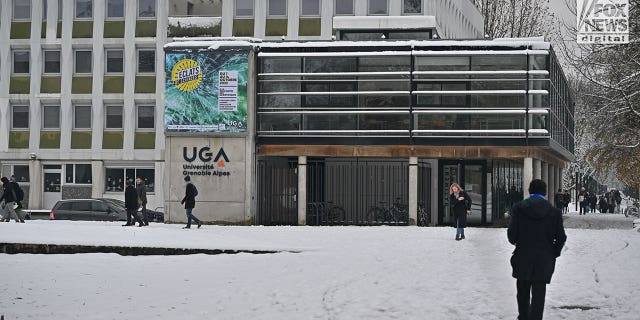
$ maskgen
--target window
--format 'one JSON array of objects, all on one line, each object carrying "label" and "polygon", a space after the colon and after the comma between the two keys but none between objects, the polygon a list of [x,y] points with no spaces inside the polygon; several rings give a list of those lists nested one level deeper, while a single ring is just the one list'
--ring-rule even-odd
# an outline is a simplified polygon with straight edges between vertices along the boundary
[{"label": "window", "polygon": [[300,6],[301,6],[300,10],[300,15],[303,16],[319,16],[320,14],[320,0],[301,0]]},{"label": "window", "polygon": [[137,111],[137,129],[153,129],[155,120],[154,117],[155,110],[155,106],[138,106]]},{"label": "window", "polygon": [[18,20],[27,20],[31,18],[31,0],[14,0],[13,3],[14,7],[13,8],[13,19]]},{"label": "window", "polygon": [[9,177],[13,176],[17,182],[22,183],[29,183],[29,165],[20,165],[16,164],[14,165],[8,164],[2,165],[2,170],[1,172],[2,176]]},{"label": "window", "polygon": [[28,51],[14,51],[13,54],[13,73],[19,74],[28,73],[30,72],[30,52]]},{"label": "window", "polygon": [[335,0],[335,14],[338,15],[353,15],[354,13],[354,5],[353,0]]},{"label": "window", "polygon": [[403,0],[403,13],[406,14],[421,14],[422,12],[422,0]]},{"label": "window", "polygon": [[92,171],[91,164],[65,164],[65,183],[87,184],[91,184],[92,180]]},{"label": "window", "polygon": [[106,106],[106,129],[119,129],[123,128],[123,106]]},{"label": "window", "polygon": [[92,51],[88,50],[75,50],[75,73],[92,73]]},{"label": "window", "polygon": [[138,49],[138,73],[155,73],[155,49]]},{"label": "window", "polygon": [[124,18],[124,0],[107,0],[107,18]]},{"label": "window", "polygon": [[152,18],[156,16],[156,0],[138,0],[138,17],[145,18]]},{"label": "window", "polygon": [[249,17],[253,16],[253,0],[236,0],[235,3],[235,16],[239,16],[238,17],[242,16]]},{"label": "window", "polygon": [[368,0],[368,14],[371,15],[387,15],[388,13],[388,5],[387,0]]},{"label": "window", "polygon": [[43,117],[42,128],[45,129],[60,129],[60,106],[43,106],[43,112],[42,119]]},{"label": "window", "polygon": [[12,106],[12,129],[29,129],[29,106]]},{"label": "window", "polygon": [[89,19],[93,17],[93,0],[75,0],[75,17],[78,18],[84,19],[89,18]]},{"label": "window", "polygon": [[90,129],[92,124],[91,113],[91,106],[81,106],[79,105],[74,107],[74,129]]},{"label": "window", "polygon": [[286,16],[287,14],[287,0],[268,0],[268,16]]},{"label": "window", "polygon": [[51,73],[55,74],[60,73],[60,50],[48,50],[44,52],[44,73]]},{"label": "window", "polygon": [[140,177],[144,182],[148,192],[154,192],[155,188],[155,170],[151,168],[112,168],[106,167],[106,173],[105,190],[108,192],[120,192],[124,191],[125,183],[126,180],[135,180],[136,177]]},{"label": "window", "polygon": [[106,50],[106,73],[123,73],[123,50]]}]

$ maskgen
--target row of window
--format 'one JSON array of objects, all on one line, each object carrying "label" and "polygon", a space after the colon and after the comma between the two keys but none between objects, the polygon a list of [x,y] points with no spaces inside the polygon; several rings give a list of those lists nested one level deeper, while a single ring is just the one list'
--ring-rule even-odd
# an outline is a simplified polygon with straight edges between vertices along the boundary
[{"label": "row of window", "polygon": [[[44,11],[43,17],[46,19],[49,0],[13,0],[13,14],[12,16],[14,20],[31,20],[31,11],[32,1],[43,1]],[[89,19],[93,18],[94,10],[94,0],[74,0],[74,17],[77,19]],[[124,18],[125,14],[125,3],[132,3],[135,1],[115,0],[106,0],[106,15],[107,19],[115,19]],[[152,18],[156,17],[156,0],[137,0],[137,16],[140,18]],[[62,0],[57,0],[58,6],[58,15],[61,16],[62,8]]]},{"label": "row of window", "polygon": [[[105,49],[105,72],[108,74],[116,74],[124,72],[124,49]],[[93,54],[92,50],[86,49],[76,49],[74,52],[74,74],[92,74]],[[156,54],[155,49],[137,49],[137,73],[143,74],[146,73],[155,74]],[[61,50],[44,50],[43,55],[44,61],[42,70],[44,74],[59,74],[61,71]],[[13,74],[30,74],[30,51],[26,50],[14,50],[12,56],[13,60],[12,67]]]},{"label": "row of window", "polygon": [[[53,164],[44,165],[42,169],[51,173],[45,177],[44,190],[47,192],[55,192],[55,189],[60,187],[61,182],[60,175],[64,176],[64,184],[92,184],[92,169],[91,164],[75,163],[77,164],[64,164],[64,166],[59,164]],[[139,178],[145,183],[148,192],[154,192],[155,188],[155,171],[153,168],[135,167],[106,167],[105,171],[106,175],[105,186],[105,192],[120,192],[124,190],[126,180]],[[30,182],[29,169],[29,165],[15,164],[2,165],[2,176],[13,176],[17,182],[27,184]]]},{"label": "row of window", "polygon": [[[73,129],[82,130],[92,129],[92,107],[88,105],[75,105],[73,108]],[[155,129],[155,106],[149,105],[138,105],[136,108],[136,129]],[[54,105],[44,105],[42,108],[42,129],[49,130],[56,130],[60,129],[61,116],[60,111],[60,106]],[[122,129],[124,120],[123,111],[123,106],[119,105],[107,105],[104,109],[105,116],[104,129]],[[29,106],[19,105],[13,105],[11,109],[11,121],[12,129],[29,129]]]},{"label": "row of window", "polygon": [[[288,0],[267,0],[267,12],[269,17],[282,17],[287,15],[287,4]],[[320,16],[321,0],[300,0],[300,16]],[[254,17],[254,0],[235,0],[235,17]],[[367,9],[368,15],[389,15],[389,0],[368,0],[368,4]],[[423,0],[402,0],[402,11],[404,15],[423,14]],[[335,15],[354,15],[354,0],[334,0]]]}]

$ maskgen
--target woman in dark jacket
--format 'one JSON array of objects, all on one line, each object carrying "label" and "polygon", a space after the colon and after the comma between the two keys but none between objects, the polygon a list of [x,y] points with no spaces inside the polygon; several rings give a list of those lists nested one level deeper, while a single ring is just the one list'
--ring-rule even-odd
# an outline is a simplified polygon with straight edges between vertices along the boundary
[{"label": "woman in dark jacket", "polygon": [[514,205],[509,226],[507,231],[509,243],[516,245],[511,260],[512,270],[512,276],[517,279],[517,296],[519,315],[519,319],[542,319],[546,288],[546,284],[550,283],[555,267],[556,258],[559,257],[567,238],[564,229],[561,211],[555,208],[544,197],[546,193],[546,182],[536,179],[531,182],[529,189],[530,197]]},{"label": "woman in dark jacket", "polygon": [[450,188],[450,206],[453,218],[453,222],[456,228],[456,240],[460,240],[465,239],[464,230],[466,226],[467,215],[471,213],[471,199],[468,195],[457,183],[453,183]]},{"label": "woman in dark jacket", "polygon": [[133,180],[126,180],[125,197],[125,207],[127,214],[127,222],[124,226],[131,226],[135,225],[135,221],[139,223],[139,227],[141,227],[145,224],[143,222],[137,214],[138,207],[138,195],[136,189],[133,185]]}]

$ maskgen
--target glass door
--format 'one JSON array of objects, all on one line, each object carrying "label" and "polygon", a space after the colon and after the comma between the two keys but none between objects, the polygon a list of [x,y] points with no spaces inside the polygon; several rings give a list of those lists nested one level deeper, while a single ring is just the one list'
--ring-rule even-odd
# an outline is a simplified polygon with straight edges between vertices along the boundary
[{"label": "glass door", "polygon": [[486,201],[487,197],[486,178],[486,163],[483,161],[440,161],[440,199],[439,224],[449,224],[453,221],[449,201],[449,189],[452,183],[457,183],[465,190],[472,200],[472,213],[467,220],[469,224],[474,225],[486,224]]},{"label": "glass door", "polygon": [[43,209],[50,209],[54,206],[57,201],[61,200],[61,174],[62,172],[61,165],[44,165],[43,170]]}]

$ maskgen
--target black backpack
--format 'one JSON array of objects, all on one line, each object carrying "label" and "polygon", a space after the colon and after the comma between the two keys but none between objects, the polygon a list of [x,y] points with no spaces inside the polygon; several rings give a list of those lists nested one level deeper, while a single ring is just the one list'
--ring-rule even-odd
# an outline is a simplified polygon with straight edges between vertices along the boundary
[{"label": "black backpack", "polygon": [[20,202],[24,200],[24,192],[20,186],[15,182],[14,183],[14,190],[17,202]]}]

